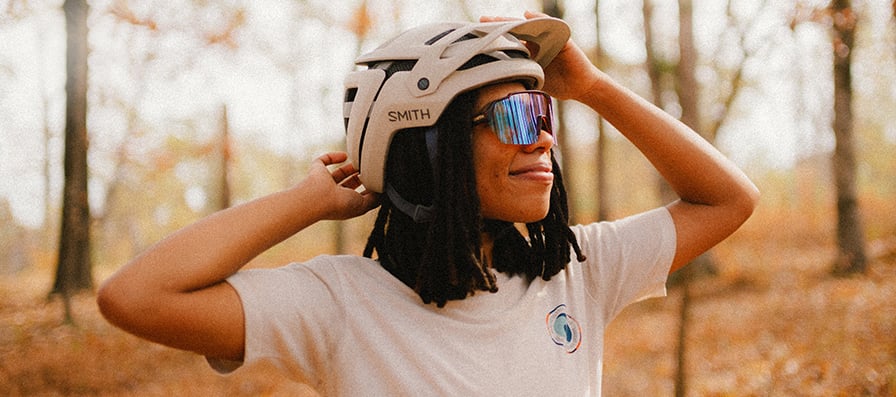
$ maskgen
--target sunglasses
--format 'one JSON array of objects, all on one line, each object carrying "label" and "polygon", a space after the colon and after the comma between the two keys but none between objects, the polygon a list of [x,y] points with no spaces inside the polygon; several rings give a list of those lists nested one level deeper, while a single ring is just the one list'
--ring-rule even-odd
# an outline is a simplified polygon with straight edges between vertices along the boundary
[{"label": "sunglasses", "polygon": [[482,113],[476,115],[473,119],[473,125],[488,123],[490,127],[496,134],[499,140],[504,144],[529,145],[537,142],[542,131],[547,131],[554,139],[552,123],[553,119],[551,98],[546,92],[529,90],[512,93],[503,98],[490,102]]}]

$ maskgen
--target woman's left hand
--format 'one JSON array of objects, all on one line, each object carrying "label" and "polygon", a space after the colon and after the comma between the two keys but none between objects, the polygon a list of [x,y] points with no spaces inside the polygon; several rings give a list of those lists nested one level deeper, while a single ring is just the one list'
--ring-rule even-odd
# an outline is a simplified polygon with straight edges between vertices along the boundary
[{"label": "woman's left hand", "polygon": [[[584,94],[588,92],[590,86],[587,82],[594,77],[594,73],[600,73],[597,67],[593,65],[583,50],[570,39],[549,65],[544,69],[545,77],[545,82],[542,89],[553,97],[562,100],[570,99],[575,100],[580,100]],[[489,22],[519,20],[519,18],[503,17],[481,17],[479,22]],[[528,11],[524,14],[526,19],[549,17],[547,14]]]}]

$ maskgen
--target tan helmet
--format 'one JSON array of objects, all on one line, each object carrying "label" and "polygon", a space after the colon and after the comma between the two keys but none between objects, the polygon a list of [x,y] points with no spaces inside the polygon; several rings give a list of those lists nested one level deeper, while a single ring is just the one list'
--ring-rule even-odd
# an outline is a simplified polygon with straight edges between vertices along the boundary
[{"label": "tan helmet", "polygon": [[[389,146],[395,133],[401,129],[434,125],[446,107],[458,94],[496,82],[518,80],[526,82],[530,89],[542,88],[544,78],[543,70],[560,51],[570,36],[570,30],[563,20],[545,17],[536,19],[481,23],[442,23],[425,25],[406,31],[369,53],[358,58],[355,63],[368,68],[350,73],[345,80],[344,114],[347,149],[350,159],[360,173],[360,179],[367,189],[376,192],[384,192],[384,170]],[[533,58],[521,40],[534,45],[538,50]]]}]

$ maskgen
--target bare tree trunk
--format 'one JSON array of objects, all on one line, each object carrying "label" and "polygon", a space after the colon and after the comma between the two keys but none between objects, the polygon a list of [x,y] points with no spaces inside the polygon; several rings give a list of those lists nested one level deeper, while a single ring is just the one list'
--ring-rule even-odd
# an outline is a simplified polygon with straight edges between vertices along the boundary
[{"label": "bare tree trunk", "polygon": [[[693,129],[699,131],[699,91],[695,77],[696,65],[696,53],[693,41],[693,28],[692,5],[690,0],[679,0],[679,60],[676,76],[676,91],[681,111],[681,121]],[[690,294],[690,284],[693,280],[694,273],[691,267],[697,263],[690,263],[687,269],[683,269],[678,273],[682,297],[679,308],[678,334],[676,356],[676,371],[674,385],[674,393],[676,397],[684,397],[687,392],[687,371],[686,365],[688,318],[691,303]],[[663,182],[661,192],[664,202],[674,199],[675,195],[670,186]],[[694,261],[702,265],[708,264],[703,254]]]},{"label": "bare tree trunk", "polygon": [[218,205],[218,209],[225,209],[231,207],[231,188],[230,173],[232,157],[232,149],[228,117],[227,107],[226,104],[221,106],[221,119],[220,123],[221,133],[220,160],[220,172]]},{"label": "bare tree trunk", "polygon": [[[595,166],[596,174],[597,218],[598,221],[603,221],[609,219],[609,195],[607,179],[607,155],[609,147],[603,119],[599,114],[597,116],[596,162]],[[598,68],[604,68],[604,56],[600,32],[601,25],[600,20],[599,0],[595,0],[594,8],[596,37],[594,53],[594,62]]]},{"label": "bare tree trunk", "polygon": [[868,265],[864,246],[865,242],[861,218],[858,207],[856,160],[853,125],[851,71],[851,60],[856,24],[856,16],[852,10],[850,0],[834,0],[830,6],[833,19],[834,88],[834,117],[835,149],[833,155],[833,171],[837,195],[837,234],[838,254],[832,270],[835,274],[863,273]]},{"label": "bare tree trunk", "polygon": [[[657,58],[654,48],[654,40],[655,34],[653,30],[653,11],[654,6],[651,0],[643,0],[643,6],[642,6],[646,53],[647,72],[650,79],[651,85],[652,102],[657,106],[663,108],[663,94],[666,88],[664,83],[668,74],[665,70],[663,61]],[[661,176],[657,176],[657,184],[661,202],[670,202],[676,198],[675,194],[670,187]]]},{"label": "bare tree trunk", "polygon": [[[696,131],[701,132],[699,101],[700,90],[696,79],[697,57],[693,33],[693,8],[691,0],[679,0],[679,58],[676,76],[677,97],[682,110],[681,121]],[[713,137],[703,137],[712,142]]]},{"label": "bare tree trunk", "polygon": [[[679,0],[679,59],[675,75],[676,83],[676,92],[681,110],[681,121],[696,131],[701,131],[699,100],[700,90],[696,78],[697,51],[694,44],[693,29],[693,6],[691,0]],[[688,318],[691,304],[690,293],[690,284],[701,273],[713,273],[714,266],[709,251],[697,258],[684,269],[680,270],[673,280],[680,284],[682,296],[680,304],[678,337],[676,355],[675,397],[684,397],[687,393],[687,376],[686,365]],[[677,197],[667,183],[662,182],[661,195],[665,203]]]},{"label": "bare tree trunk", "polygon": [[609,191],[607,177],[608,169],[607,165],[608,163],[607,158],[609,150],[609,144],[604,122],[602,117],[598,116],[597,134],[595,159],[596,163],[596,185],[597,207],[597,221],[604,221],[609,219],[609,213],[610,209],[609,202]]},{"label": "bare tree trunk", "polygon": [[652,103],[662,108],[662,93],[664,90],[662,82],[662,69],[659,61],[656,57],[654,49],[654,35],[652,26],[653,12],[653,6],[650,0],[643,0],[643,5],[642,9],[643,15],[643,24],[645,39],[647,72],[650,79],[651,85]]},{"label": "bare tree trunk", "polygon": [[[572,149],[571,140],[560,136],[557,141],[559,145],[555,151],[563,165],[564,173],[567,181],[573,180],[573,175],[576,170],[571,166],[575,164],[574,153]],[[570,202],[568,208],[570,222],[577,223],[578,203],[578,192],[575,187],[575,184],[567,182],[565,185]],[[563,10],[560,4],[557,0],[544,0],[542,4],[542,9],[545,14],[557,18],[563,18]],[[558,101],[554,110],[555,117],[562,122],[564,119],[565,107],[563,103]],[[569,130],[561,128],[561,134]]]},{"label": "bare tree trunk", "polygon": [[87,96],[87,57],[88,53],[87,32],[87,22],[88,6],[85,0],[65,0],[64,7],[67,30],[67,72],[66,89],[67,101],[65,130],[64,183],[61,233],[56,277],[51,294],[61,294],[66,304],[66,320],[71,320],[68,299],[75,292],[92,288],[93,284],[91,272],[90,249],[90,213],[88,201],[88,177],[87,156],[88,144],[86,120]]},{"label": "bare tree trunk", "polygon": [[[693,9],[692,0],[679,0],[679,60],[675,75],[676,81],[676,92],[681,109],[681,121],[696,131],[705,139],[711,143],[715,141],[715,131],[705,131],[702,127],[700,104],[700,87],[696,78],[697,62],[698,56],[694,42],[693,25]],[[688,265],[689,270],[684,273],[683,278],[691,278],[702,275],[711,275],[716,273],[715,264],[710,250],[698,257]],[[664,182],[667,191],[670,195],[664,197],[667,202],[678,198]]]},{"label": "bare tree trunk", "polygon": [[[646,54],[646,68],[651,84],[652,101],[656,106],[663,107],[662,100],[662,94],[664,90],[663,78],[664,74],[660,61],[656,57],[654,46],[654,34],[652,25],[653,17],[653,5],[651,0],[643,0],[642,12]],[[684,366],[686,330],[686,323],[687,308],[689,304],[688,291],[684,283],[679,283],[682,287],[682,297],[679,308],[679,327],[676,342],[675,358],[676,362],[676,371],[674,381],[674,394],[681,397],[684,393]],[[661,198],[664,202],[672,199],[672,190],[662,178],[658,177],[657,184]],[[680,277],[681,270],[675,274]]]}]

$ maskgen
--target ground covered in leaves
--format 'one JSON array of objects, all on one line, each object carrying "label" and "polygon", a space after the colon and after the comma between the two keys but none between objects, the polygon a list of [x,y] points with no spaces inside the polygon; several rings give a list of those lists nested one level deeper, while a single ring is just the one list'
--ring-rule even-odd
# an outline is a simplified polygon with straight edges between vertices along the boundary
[{"label": "ground covered in leaves", "polygon": [[[896,396],[896,259],[892,254],[876,258],[864,276],[830,277],[830,265],[835,254],[833,247],[812,244],[794,246],[787,242],[751,239],[721,246],[713,252],[720,262],[719,274],[691,284],[685,343],[685,388],[688,396]],[[681,287],[669,289],[669,298],[649,301],[629,308],[608,328],[604,372],[604,396],[672,396],[677,368],[676,353],[682,291]]]},{"label": "ground covered in leaves", "polygon": [[[786,219],[778,219],[773,229],[760,222],[749,225],[713,251],[718,273],[691,283],[684,350],[684,384],[688,396],[896,396],[896,257],[890,252],[878,252],[865,275],[837,279],[828,273],[835,250],[826,231],[792,229]],[[201,357],[155,345],[123,333],[106,323],[98,313],[91,294],[80,295],[73,300],[74,325],[64,325],[62,303],[45,298],[53,277],[49,269],[30,269],[0,278],[0,396],[226,395],[231,396],[281,395],[314,395],[306,386],[291,384],[270,368],[252,368],[224,378],[212,372]],[[682,289],[670,288],[668,298],[647,301],[627,309],[607,331],[604,378],[604,396],[672,396],[677,372],[676,359]]]}]

